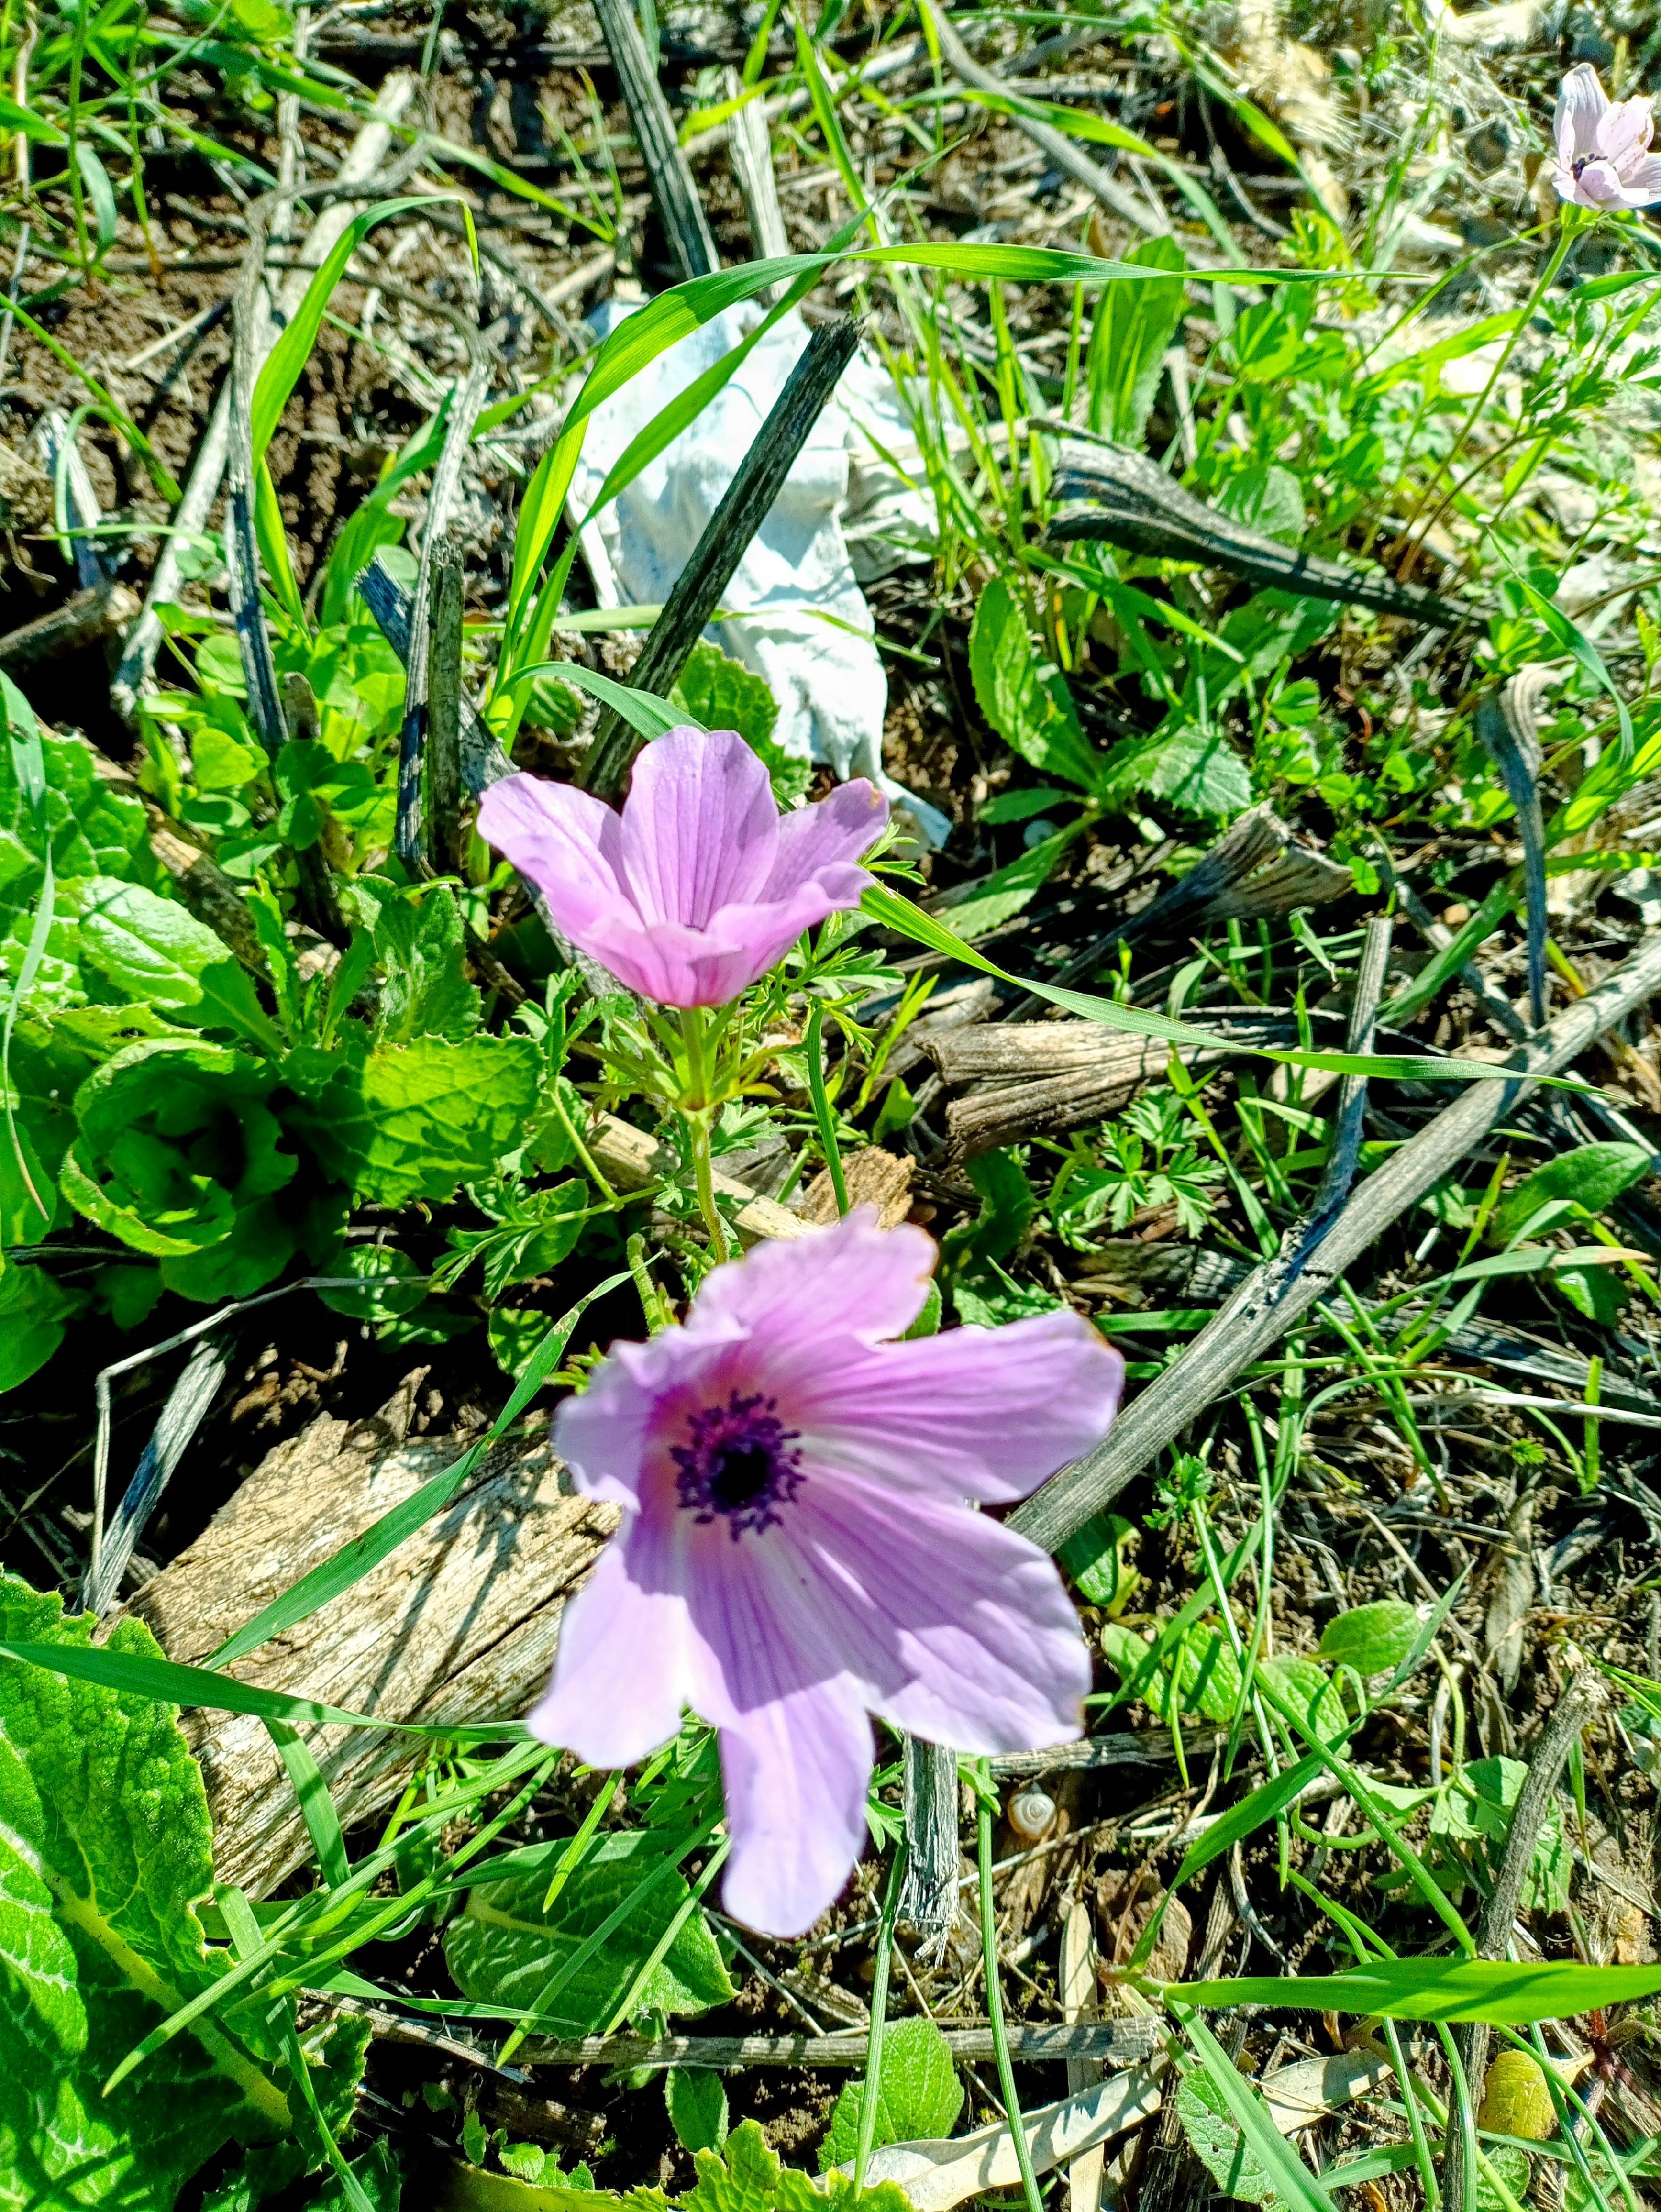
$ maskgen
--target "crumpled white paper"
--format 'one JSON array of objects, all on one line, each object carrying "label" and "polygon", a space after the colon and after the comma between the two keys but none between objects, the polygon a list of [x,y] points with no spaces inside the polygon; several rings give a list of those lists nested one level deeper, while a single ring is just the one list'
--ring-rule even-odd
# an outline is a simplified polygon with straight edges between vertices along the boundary
[{"label": "crumpled white paper", "polygon": [[[774,741],[794,756],[828,763],[839,779],[862,775],[910,815],[928,844],[943,844],[951,828],[946,817],[886,775],[881,757],[888,689],[861,585],[933,545],[936,527],[933,499],[922,483],[913,426],[885,370],[857,356],[826,405],[723,596],[733,617],[705,635],[765,681],[779,707]],[[568,502],[601,606],[662,605],[807,343],[807,331],[793,311],[764,337],[697,420],[589,524],[584,520],[610,470],[636,434],[677,395],[757,325],[764,311],[751,302],[724,312],[671,347],[592,415]],[[602,338],[635,307],[612,301],[592,318]]]}]

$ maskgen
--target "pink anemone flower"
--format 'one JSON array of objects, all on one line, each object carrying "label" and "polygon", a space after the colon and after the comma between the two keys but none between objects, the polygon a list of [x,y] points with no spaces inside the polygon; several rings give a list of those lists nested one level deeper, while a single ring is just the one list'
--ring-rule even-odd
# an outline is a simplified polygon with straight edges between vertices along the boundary
[{"label": "pink anemone flower", "polygon": [[478,832],[544,892],[557,927],[630,990],[665,1006],[683,1009],[725,1006],[773,965],[802,933],[835,911],[856,907],[872,876],[855,864],[886,823],[887,802],[863,779],[841,785],[827,799],[780,817],[764,763],[737,732],[675,728],[649,744],[636,763],[630,793],[620,815],[587,793],[517,773],[490,787],[478,808]]},{"label": "pink anemone flower", "polygon": [[1591,64],[1580,64],[1563,79],[1555,112],[1554,130],[1558,159],[1552,180],[1561,200],[1597,209],[1644,207],[1661,199],[1661,157],[1649,151],[1653,131],[1652,101],[1647,95],[1611,103]]},{"label": "pink anemone flower", "polygon": [[883,1231],[868,1206],[810,1237],[759,1247],[706,1278],[683,1324],[613,1349],[583,1395],[561,1403],[554,1438],[580,1492],[623,1508],[621,1525],[563,1617],[552,1684],[528,1719],[533,1734],[602,1768],[632,1765],[675,1735],[685,1705],[718,1729],[731,1849],[722,1901],[735,1919],[779,1937],[801,1934],[835,1899],[861,1852],[873,1743],[870,1717],[970,1754],[1042,1748],[1077,1737],[1092,1668],[1074,1610],[1050,1556],[970,1504],[1013,1501],[1101,1439],[1118,1408],[1124,1364],[1073,1310],[896,1343],[922,1308],[935,1247],[916,1226]]}]

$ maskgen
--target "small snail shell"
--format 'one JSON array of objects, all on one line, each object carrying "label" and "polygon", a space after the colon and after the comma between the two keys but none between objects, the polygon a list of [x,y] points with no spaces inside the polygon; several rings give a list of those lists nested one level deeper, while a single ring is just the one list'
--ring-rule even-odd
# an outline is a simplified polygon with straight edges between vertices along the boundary
[{"label": "small snail shell", "polygon": [[1013,1835],[1028,1843],[1040,1842],[1049,1834],[1055,1823],[1057,1809],[1054,1800],[1042,1790],[1034,1788],[1025,1790],[1012,1797],[1007,1808],[1007,1817],[1009,1827]]}]

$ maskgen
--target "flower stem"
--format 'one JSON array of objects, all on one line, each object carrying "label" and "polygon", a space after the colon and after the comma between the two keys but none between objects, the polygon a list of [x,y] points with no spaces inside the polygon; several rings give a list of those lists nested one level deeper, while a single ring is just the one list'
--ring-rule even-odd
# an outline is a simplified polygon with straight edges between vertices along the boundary
[{"label": "flower stem", "polygon": [[854,2166],[854,2190],[856,2199],[863,2189],[866,2166],[873,2142],[880,2091],[882,2052],[893,1936],[906,1860],[906,1843],[903,1835],[897,1840],[885,1890],[876,1945],[875,1970],[871,1998],[867,2056]]},{"label": "flower stem", "polygon": [[810,1096],[821,1145],[824,1153],[839,1216],[845,1216],[849,1209],[849,1194],[836,1133],[835,1120],[824,1083],[822,1043],[823,1006],[818,1000],[811,1002],[806,1039],[806,1052]]},{"label": "flower stem", "polygon": [[711,1255],[718,1265],[729,1257],[725,1228],[715,1199],[709,1140],[713,1109],[709,1093],[704,1012],[700,1008],[681,1009],[681,1026],[687,1061],[687,1093],[682,1103],[689,1134],[698,1206],[709,1236]]},{"label": "flower stem", "polygon": [[1042,2200],[1026,2142],[1005,2024],[999,1970],[993,1882],[992,1826],[993,1788],[989,1761],[977,1761],[977,1851],[982,1936],[989,2021],[1007,2118],[1017,2158],[1028,2212],[1043,2212]]}]

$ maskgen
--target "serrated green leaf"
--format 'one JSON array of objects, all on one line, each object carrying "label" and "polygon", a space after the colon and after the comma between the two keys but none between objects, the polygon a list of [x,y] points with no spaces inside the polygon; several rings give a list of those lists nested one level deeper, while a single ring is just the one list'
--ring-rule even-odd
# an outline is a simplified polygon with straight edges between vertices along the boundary
[{"label": "serrated green leaf", "polygon": [[448,1200],[460,1183],[488,1176],[517,1146],[537,1100],[540,1054],[529,1038],[478,1034],[459,1042],[426,1036],[341,1054],[308,1049],[291,1055],[286,1069],[304,1098],[295,1117],[329,1173],[362,1201],[397,1206],[413,1199]]},{"label": "serrated green leaf", "polygon": [[910,2212],[910,2201],[897,2185],[888,2181],[857,2192],[850,2177],[831,2172],[817,2186],[805,2171],[785,2166],[769,2148],[757,2122],[748,2118],[733,2130],[722,2155],[705,2151],[696,2155],[697,2183],[680,2201],[680,2212],[825,2212],[826,2203],[842,2212]]},{"label": "serrated green leaf", "polygon": [[368,928],[386,978],[376,1013],[375,1033],[380,1041],[403,1044],[418,1035],[459,1040],[471,1036],[479,1024],[481,994],[465,976],[463,928],[453,891],[442,882],[404,888],[376,877],[359,877],[346,890],[342,900],[353,917]]},{"label": "serrated green leaf", "polygon": [[131,999],[158,1007],[204,1027],[229,1029],[276,1052],[282,1038],[260,1006],[252,980],[218,937],[176,902],[162,898],[139,884],[100,877],[88,881],[78,901],[82,956]]},{"label": "serrated green leaf", "polygon": [[[167,2212],[186,2180],[234,2134],[284,2132],[289,2121],[284,2094],[228,2027],[206,2021],[164,2046],[141,2071],[104,2096],[103,2085],[126,2051],[217,1975],[195,1908],[211,1887],[210,1826],[201,1778],[169,1706],[33,1668],[0,1662],[0,1984],[7,2020],[6,2065],[0,2069],[0,2204],[9,2212]],[[60,1601],[0,1575],[0,1640],[88,1646],[93,1620],[63,1619]],[[139,1623],[121,1621],[108,1641],[116,1654],[156,1655],[155,1641]]]},{"label": "serrated green leaf", "polygon": [[1317,1656],[1329,1665],[1348,1665],[1365,1678],[1397,1668],[1412,1650],[1421,1626],[1417,1608],[1402,1600],[1384,1599],[1337,1614],[1323,1633]]},{"label": "serrated green leaf", "polygon": [[1177,2094],[1177,2113],[1187,2140],[1225,2198],[1286,2210],[1286,2203],[1262,2164],[1246,2142],[1223,2097],[1205,2067],[1194,2067],[1181,2078]]},{"label": "serrated green leaf", "polygon": [[1220,729],[1206,729],[1178,714],[1146,738],[1126,739],[1114,748],[1106,763],[1104,792],[1112,803],[1127,805],[1152,798],[1164,799],[1193,814],[1214,818],[1237,814],[1250,803],[1250,784],[1246,766]]},{"label": "serrated green leaf", "polygon": [[[678,1871],[662,1872],[666,1857],[684,1848],[685,1840],[636,1830],[597,1838],[545,1912],[546,1879],[539,1875],[478,1888],[444,1937],[447,1963],[462,1993],[473,2000],[534,2010],[549,1984],[615,1910],[638,1890],[644,1892],[612,1932],[552,1996],[537,2025],[552,2033],[581,2036],[604,2029],[690,1893]],[[639,1996],[642,2012],[696,2013],[729,2001],[734,1991],[707,1921],[696,1912],[689,1917]]]},{"label": "serrated green leaf", "polygon": [[[964,2094],[942,2033],[932,2019],[920,2015],[889,2024],[883,2038],[881,2072],[873,2146],[879,2148],[896,2142],[942,2138],[949,2135],[961,2112]],[[855,2079],[843,2087],[818,2154],[820,2172],[852,2160],[856,2151],[866,2083]]]},{"label": "serrated green leaf", "polygon": [[[1259,1661],[1258,1674],[1298,1717],[1306,1735],[1318,1742],[1332,1745],[1341,1741],[1351,1725],[1343,1699],[1325,1668],[1306,1657],[1285,1656]],[[1228,1716],[1215,1714],[1208,1717],[1221,1719]]]},{"label": "serrated green leaf", "polygon": [[[40,744],[45,778],[43,805],[58,899],[58,910],[47,935],[43,962],[27,999],[37,1006],[72,1003],[83,995],[79,981],[80,951],[73,915],[63,904],[68,888],[94,877],[119,877],[151,884],[159,872],[148,848],[145,811],[137,794],[104,782],[96,774],[96,756],[89,745],[41,732]],[[0,959],[13,981],[20,973],[45,875],[45,845],[32,807],[18,780],[12,747],[0,744]]]},{"label": "serrated green leaf", "polygon": [[1144,242],[1126,257],[1130,264],[1172,273],[1135,284],[1106,288],[1098,303],[1086,360],[1086,382],[1089,396],[1089,428],[1130,447],[1141,444],[1168,348],[1184,309],[1186,256],[1173,239],[1159,237]]},{"label": "serrated green leaf", "polygon": [[1098,785],[1104,762],[1082,733],[1063,678],[1041,664],[1030,637],[1025,614],[1006,583],[995,577],[983,590],[970,628],[970,673],[977,703],[990,726],[1011,748],[1043,773],[1058,776],[1090,792]]}]

